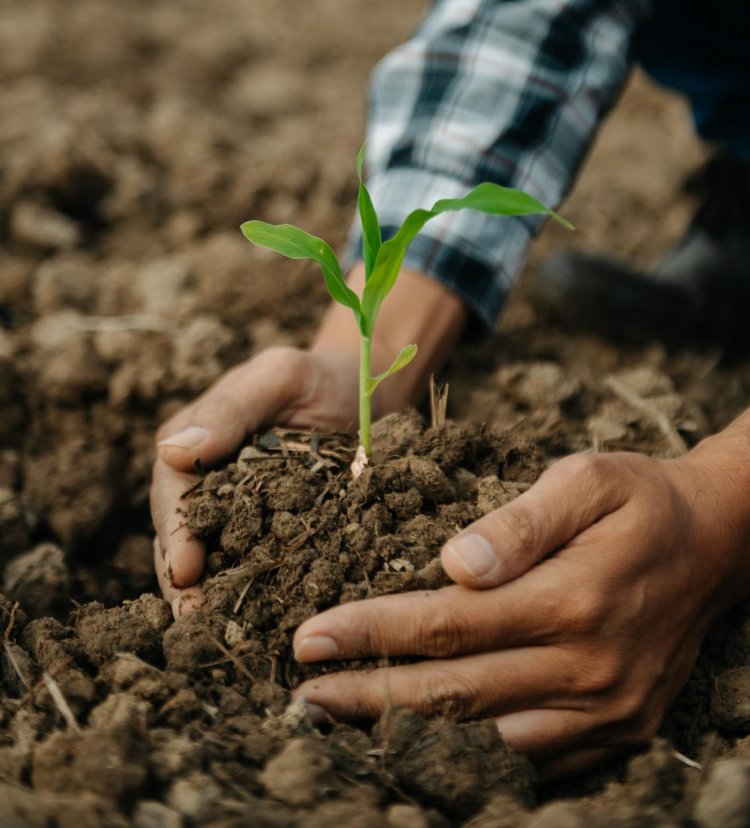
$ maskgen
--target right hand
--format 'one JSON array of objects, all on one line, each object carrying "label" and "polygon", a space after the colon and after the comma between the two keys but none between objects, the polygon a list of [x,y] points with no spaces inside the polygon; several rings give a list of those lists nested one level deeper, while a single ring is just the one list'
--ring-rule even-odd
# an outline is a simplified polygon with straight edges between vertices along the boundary
[{"label": "right hand", "polygon": [[181,494],[198,479],[194,465],[197,458],[206,469],[213,466],[238,448],[248,435],[265,425],[278,424],[292,427],[349,430],[355,425],[358,411],[358,362],[355,355],[274,347],[231,369],[201,396],[162,425],[157,434],[157,458],[154,465],[150,496],[152,518],[155,526],[154,559],[159,585],[175,616],[196,608],[202,603],[202,594],[198,583],[205,565],[205,550],[202,544],[190,536],[181,507]]}]

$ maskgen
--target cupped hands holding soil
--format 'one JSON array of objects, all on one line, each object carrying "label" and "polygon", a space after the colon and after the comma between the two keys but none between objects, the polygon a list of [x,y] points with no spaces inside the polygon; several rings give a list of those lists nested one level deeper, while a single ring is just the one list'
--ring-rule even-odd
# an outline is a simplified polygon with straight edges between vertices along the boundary
[{"label": "cupped hands holding soil", "polygon": [[290,638],[300,622],[335,604],[401,591],[438,588],[449,583],[440,565],[439,550],[453,534],[528,488],[543,470],[540,453],[530,445],[507,434],[487,432],[480,427],[449,425],[425,430],[418,415],[392,415],[376,424],[372,463],[354,480],[348,467],[354,448],[354,439],[283,430],[266,434],[241,450],[236,461],[223,469],[210,472],[184,498],[188,527],[208,550],[204,613],[223,613],[233,621],[240,654],[244,637],[248,652],[241,657],[255,677],[273,680],[291,688],[314,669],[294,661]]}]

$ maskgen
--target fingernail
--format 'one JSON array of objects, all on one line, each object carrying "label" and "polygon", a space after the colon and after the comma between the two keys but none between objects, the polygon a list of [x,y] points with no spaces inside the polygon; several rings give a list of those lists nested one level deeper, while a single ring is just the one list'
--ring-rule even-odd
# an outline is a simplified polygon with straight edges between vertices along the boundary
[{"label": "fingernail", "polygon": [[295,660],[302,662],[311,662],[329,660],[335,658],[338,654],[338,646],[334,640],[325,636],[310,636],[303,639],[295,649]]},{"label": "fingernail", "polygon": [[201,427],[194,427],[189,427],[174,435],[166,438],[157,444],[157,448],[163,448],[172,447],[184,449],[191,449],[195,448],[203,442],[208,435],[208,431]]},{"label": "fingernail", "polygon": [[477,578],[486,574],[496,565],[497,557],[489,542],[482,536],[477,534],[470,534],[452,541],[447,545],[446,550],[466,571],[472,577]]}]

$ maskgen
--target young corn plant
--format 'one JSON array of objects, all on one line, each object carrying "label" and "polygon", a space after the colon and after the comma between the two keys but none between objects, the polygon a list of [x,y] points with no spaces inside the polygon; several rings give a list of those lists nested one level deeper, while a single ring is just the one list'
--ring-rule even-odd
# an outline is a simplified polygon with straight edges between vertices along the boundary
[{"label": "young corn plant", "polygon": [[382,302],[395,285],[407,247],[429,220],[445,212],[468,209],[494,215],[509,216],[543,214],[551,217],[572,230],[572,225],[552,210],[522,191],[487,182],[481,183],[461,198],[439,200],[429,209],[418,209],[409,214],[393,237],[384,242],[372,200],[363,180],[362,172],[365,150],[364,144],[358,153],[356,165],[359,180],[358,205],[362,229],[362,252],[366,282],[361,298],[347,286],[338,261],[331,247],[321,239],[289,224],[274,225],[256,220],[245,222],[241,227],[244,236],[254,245],[275,251],[289,258],[314,260],[320,265],[328,291],[334,300],[351,309],[360,333],[359,420],[359,447],[353,469],[362,469],[371,453],[371,427],[372,395],[382,381],[407,366],[417,354],[417,344],[409,344],[404,347],[387,370],[372,377],[371,349],[376,321]]}]

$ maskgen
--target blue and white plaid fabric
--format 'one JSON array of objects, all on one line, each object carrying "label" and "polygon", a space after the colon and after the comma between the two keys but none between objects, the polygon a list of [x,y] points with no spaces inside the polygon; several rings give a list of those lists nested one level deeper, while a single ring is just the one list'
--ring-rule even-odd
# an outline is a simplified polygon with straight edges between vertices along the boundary
[{"label": "blue and white plaid fabric", "polygon": [[[392,235],[410,210],[429,206],[440,198],[458,197],[483,180],[523,189],[554,208],[562,200],[602,118],[614,102],[629,72],[632,34],[651,9],[649,0],[438,0],[412,39],[386,56],[375,69],[371,83],[368,137],[368,184],[386,236]],[[542,224],[539,218],[501,218],[463,211],[434,218],[409,248],[404,264],[434,277],[462,296],[488,327],[493,325],[523,266],[530,240]],[[359,229],[354,225],[348,261],[359,259]]]}]

